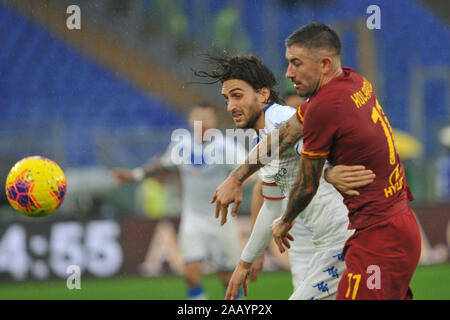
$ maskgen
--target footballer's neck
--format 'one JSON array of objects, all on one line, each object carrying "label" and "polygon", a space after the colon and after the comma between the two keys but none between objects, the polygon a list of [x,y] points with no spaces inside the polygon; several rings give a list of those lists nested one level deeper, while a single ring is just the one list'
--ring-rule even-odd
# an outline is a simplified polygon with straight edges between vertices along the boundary
[{"label": "footballer's neck", "polygon": [[340,63],[336,65],[335,66],[331,72],[323,77],[319,87],[319,89],[332,80],[342,74],[342,68],[340,64]]},{"label": "footballer's neck", "polygon": [[265,113],[264,109],[268,106],[269,106],[269,104],[265,104],[267,105],[264,105],[263,110],[262,109],[258,118],[255,122],[253,128],[258,134],[259,136],[261,129],[262,131],[265,127]]}]

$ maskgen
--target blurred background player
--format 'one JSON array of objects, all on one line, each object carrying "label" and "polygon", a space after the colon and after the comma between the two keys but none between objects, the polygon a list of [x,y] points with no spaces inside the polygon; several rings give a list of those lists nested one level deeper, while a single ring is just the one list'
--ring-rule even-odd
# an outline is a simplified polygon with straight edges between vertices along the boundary
[{"label": "blurred background player", "polygon": [[306,100],[302,97],[298,95],[298,94],[295,90],[292,90],[285,92],[283,95],[284,104],[293,108],[297,109],[300,105],[302,103]]},{"label": "blurred background player", "polygon": [[[290,252],[291,266],[295,291],[290,299],[333,299],[336,292],[340,274],[346,269],[342,257],[342,250],[345,242],[353,232],[348,230],[347,211],[338,192],[328,183],[322,180],[322,186],[314,201],[308,209],[307,219],[300,217],[295,224],[298,229],[296,234],[295,249]],[[259,58],[251,56],[210,56],[210,60],[215,64],[212,72],[196,72],[200,76],[207,77],[222,83],[222,94],[225,98],[228,110],[238,128],[254,128],[257,133],[256,140],[262,139],[271,131],[293,116],[297,110],[288,106],[280,105],[281,101],[275,88],[277,83],[275,77]],[[243,283],[246,292],[246,278],[250,273],[253,263],[268,245],[272,238],[269,226],[283,211],[286,197],[297,175],[300,157],[298,151],[301,147],[301,141],[296,147],[281,154],[279,158],[272,161],[260,170],[258,187],[264,199],[262,206],[256,219],[250,239],[241,256],[241,260],[233,275],[226,298],[235,298],[239,288]],[[372,172],[365,172],[369,177],[362,185],[373,182]],[[253,197],[256,205],[260,202]]]},{"label": "blurred background player", "polygon": [[220,278],[226,289],[231,273],[238,261],[240,250],[240,242],[235,219],[231,221],[228,226],[222,227],[218,225],[213,216],[213,210],[209,202],[217,184],[226,177],[234,165],[210,163],[213,159],[208,159],[208,154],[204,152],[206,147],[224,155],[230,152],[235,152],[239,160],[245,157],[245,149],[233,141],[215,139],[211,142],[204,140],[206,130],[215,128],[217,124],[217,118],[214,108],[205,102],[194,107],[191,112],[189,118],[191,129],[201,124],[201,136],[193,132],[180,143],[172,142],[162,156],[142,167],[131,170],[119,168],[113,170],[113,175],[118,184],[138,181],[146,177],[173,170],[179,170],[182,186],[182,194],[181,217],[179,233],[179,243],[184,263],[183,275],[188,287],[188,299],[207,299],[206,293],[201,285],[203,262],[208,261],[218,270]]}]

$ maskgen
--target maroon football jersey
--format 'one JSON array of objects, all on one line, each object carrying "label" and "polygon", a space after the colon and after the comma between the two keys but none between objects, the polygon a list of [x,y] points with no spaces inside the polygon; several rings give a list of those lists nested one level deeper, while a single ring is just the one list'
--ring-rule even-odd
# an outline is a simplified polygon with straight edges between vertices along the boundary
[{"label": "maroon football jersey", "polygon": [[401,162],[395,147],[392,129],[377,99],[373,87],[367,80],[350,68],[343,67],[340,75],[321,87],[317,94],[306,101],[298,108],[297,117],[299,121],[303,123],[304,137],[302,156],[308,158],[327,158],[332,165],[363,165],[367,168],[372,170],[376,175],[374,182],[358,190],[361,196],[348,196],[343,194],[345,204],[349,211],[350,229],[359,229],[381,221],[391,216],[405,207],[408,200],[412,199]]}]

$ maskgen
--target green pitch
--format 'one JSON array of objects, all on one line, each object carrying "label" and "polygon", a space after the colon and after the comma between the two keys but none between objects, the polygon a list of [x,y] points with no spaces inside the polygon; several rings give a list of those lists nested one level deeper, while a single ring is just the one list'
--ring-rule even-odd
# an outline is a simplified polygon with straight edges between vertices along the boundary
[{"label": "green pitch", "polygon": [[[111,279],[81,279],[81,290],[67,290],[65,279],[41,282],[36,281],[20,283],[0,283],[0,299],[137,299],[167,299],[171,300],[180,299],[185,299],[185,286],[182,278],[175,276],[168,276],[157,278],[119,277]],[[416,299],[425,300],[450,300],[450,264],[418,267],[412,282],[412,287]],[[292,290],[290,273],[286,271],[266,273],[261,274],[255,283],[249,283],[249,300],[263,300],[267,299],[284,300],[288,298]],[[223,300],[224,292],[217,277],[213,275],[209,275],[204,278],[204,286],[210,299]]]}]

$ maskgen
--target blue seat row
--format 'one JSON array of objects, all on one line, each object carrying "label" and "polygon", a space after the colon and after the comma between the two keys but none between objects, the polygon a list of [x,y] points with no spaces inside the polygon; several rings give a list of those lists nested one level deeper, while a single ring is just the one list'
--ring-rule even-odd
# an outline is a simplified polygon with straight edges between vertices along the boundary
[{"label": "blue seat row", "polygon": [[[0,55],[0,133],[13,141],[15,136],[30,139],[41,136],[47,129],[50,136],[55,125],[63,127],[65,131],[64,137],[48,137],[48,139],[66,139],[59,144],[66,146],[68,165],[94,165],[96,161],[95,143],[90,135],[96,130],[111,130],[122,128],[146,127],[150,132],[160,127],[170,127],[185,126],[186,120],[172,109],[170,105],[150,94],[145,94],[111,71],[95,63],[76,49],[68,46],[50,34],[40,26],[5,5],[0,4],[0,42],[3,46]],[[15,152],[12,141],[10,149],[0,152]],[[31,145],[33,142],[25,141],[22,146]]]}]

